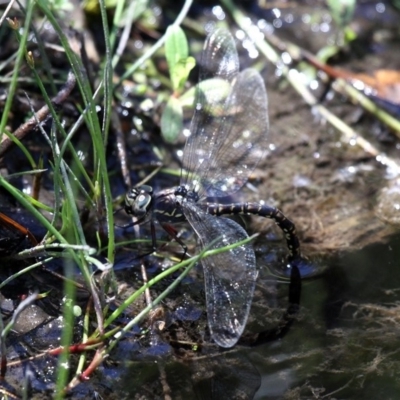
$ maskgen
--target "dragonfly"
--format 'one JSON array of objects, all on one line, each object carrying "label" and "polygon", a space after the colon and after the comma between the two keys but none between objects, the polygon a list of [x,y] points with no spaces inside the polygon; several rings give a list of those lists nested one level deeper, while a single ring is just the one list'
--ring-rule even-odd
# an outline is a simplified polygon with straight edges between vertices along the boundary
[{"label": "dragonfly", "polygon": [[[241,214],[262,216],[273,220],[283,232],[289,249],[289,263],[300,256],[300,246],[294,225],[279,209],[262,204],[249,202],[224,204],[217,201],[232,196],[243,187],[260,160],[266,156],[269,125],[267,96],[264,82],[259,72],[251,68],[239,72],[239,60],[234,39],[229,31],[217,28],[207,36],[202,53],[199,73],[200,77],[196,90],[194,112],[182,158],[182,166],[179,186],[154,193],[152,186],[146,185],[132,188],[125,197],[125,211],[136,218],[137,223],[150,221],[154,248],[156,248],[155,237],[155,221],[159,222],[164,229],[186,249],[185,245],[177,236],[171,224],[187,221],[196,233],[203,249],[215,249],[227,246],[248,238],[247,232],[228,216]],[[251,244],[247,243],[226,251],[201,259],[204,275],[208,324],[212,339],[219,347],[228,348],[234,346],[241,336],[246,325],[253,297],[257,275],[255,254]]]}]

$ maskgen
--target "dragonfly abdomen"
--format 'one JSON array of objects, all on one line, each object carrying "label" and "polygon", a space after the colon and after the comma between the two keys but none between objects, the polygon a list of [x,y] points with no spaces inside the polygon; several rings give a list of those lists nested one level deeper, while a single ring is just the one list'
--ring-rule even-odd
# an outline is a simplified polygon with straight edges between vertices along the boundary
[{"label": "dragonfly abdomen", "polygon": [[232,215],[255,215],[267,218],[272,219],[283,232],[286,240],[289,251],[289,260],[291,260],[300,257],[300,244],[296,232],[295,226],[293,222],[287,218],[285,216],[279,209],[258,203],[252,203],[247,202],[243,203],[234,203],[225,205],[216,203],[207,203],[207,212],[215,216]]}]

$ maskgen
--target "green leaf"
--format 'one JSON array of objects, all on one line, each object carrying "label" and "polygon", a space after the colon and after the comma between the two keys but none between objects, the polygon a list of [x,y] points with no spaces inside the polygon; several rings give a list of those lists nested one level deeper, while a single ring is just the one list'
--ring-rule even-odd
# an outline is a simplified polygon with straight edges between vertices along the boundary
[{"label": "green leaf", "polygon": [[175,64],[181,59],[184,59],[188,57],[188,45],[186,37],[182,29],[178,26],[173,25],[168,27],[167,32],[167,36],[165,45],[166,55],[167,61],[170,69],[173,69]]},{"label": "green leaf", "polygon": [[171,96],[168,101],[165,108],[161,118],[161,130],[163,137],[167,142],[171,143],[175,142],[179,134],[183,128],[183,112],[182,107],[178,99],[172,96]]},{"label": "green leaf", "polygon": [[195,59],[188,56],[188,45],[186,37],[182,29],[178,26],[171,25],[167,30],[167,36],[165,46],[166,57],[169,68],[172,86],[174,91],[178,92],[182,91],[187,80],[189,74],[195,65]]},{"label": "green leaf", "polygon": [[[211,78],[203,81],[199,83],[180,96],[179,101],[182,107],[193,107],[195,100],[195,95],[198,90],[202,91],[202,95],[205,99],[207,104],[210,104],[223,106],[231,90],[231,86],[229,82],[225,80],[218,78]],[[213,113],[213,110],[208,110],[208,112]]]},{"label": "green leaf", "polygon": [[319,50],[317,54],[317,58],[321,61],[325,63],[327,63],[330,58],[338,54],[340,50],[340,48],[336,45],[326,45]]},{"label": "green leaf", "polygon": [[344,34],[346,42],[349,43],[357,39],[357,34],[354,30],[349,27],[345,27],[344,30]]},{"label": "green leaf", "polygon": [[188,78],[190,72],[196,64],[194,57],[188,57],[185,59],[180,59],[175,65],[174,70],[170,71],[172,85],[174,90],[180,92],[182,91]]},{"label": "green leaf", "polygon": [[349,24],[353,17],[354,12],[356,4],[356,0],[327,0],[327,4],[329,7],[333,18],[339,27],[343,28]]}]

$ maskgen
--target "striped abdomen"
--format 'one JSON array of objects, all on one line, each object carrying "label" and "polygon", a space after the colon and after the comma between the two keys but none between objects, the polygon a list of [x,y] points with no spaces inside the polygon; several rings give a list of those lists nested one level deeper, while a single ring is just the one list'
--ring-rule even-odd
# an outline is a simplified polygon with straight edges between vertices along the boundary
[{"label": "striped abdomen", "polygon": [[290,254],[289,261],[301,256],[300,255],[300,246],[294,223],[284,216],[284,215],[279,209],[257,203],[234,203],[225,205],[214,203],[207,203],[207,212],[215,216],[232,215],[237,215],[241,214],[248,215],[256,215],[274,220],[278,227],[283,231]]}]

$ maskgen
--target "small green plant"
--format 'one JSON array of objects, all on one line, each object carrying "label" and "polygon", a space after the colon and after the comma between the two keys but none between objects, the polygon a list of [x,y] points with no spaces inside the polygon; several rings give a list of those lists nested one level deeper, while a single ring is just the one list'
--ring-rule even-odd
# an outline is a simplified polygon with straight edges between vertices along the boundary
[{"label": "small green plant", "polygon": [[[210,97],[213,99],[212,103],[217,104],[223,108],[226,99],[230,92],[231,86],[226,80],[215,78],[207,79],[197,84],[184,92],[189,74],[195,65],[195,59],[188,55],[188,45],[186,37],[182,29],[178,26],[172,26],[168,27],[166,35],[165,52],[168,65],[173,93],[168,99],[163,113],[161,119],[161,131],[164,139],[170,143],[174,143],[183,128],[183,107],[193,107],[197,95],[201,92],[201,96],[205,98]],[[217,106],[214,110],[205,110],[212,115],[216,115],[223,110]],[[211,103],[210,100],[205,103]]]},{"label": "small green plant", "polygon": [[188,55],[188,43],[185,35],[182,29],[178,26],[172,25],[167,30],[167,36],[165,46],[166,57],[168,64],[173,92],[172,96],[168,100],[161,118],[161,129],[164,139],[168,142],[174,142],[181,131],[183,127],[183,108],[181,103],[178,98],[184,89],[190,72],[195,65],[195,59]]},{"label": "small green plant", "polygon": [[344,44],[348,43],[356,38],[356,34],[349,26],[350,23],[353,17],[356,4],[356,0],[327,0],[327,4],[330,10],[333,19],[337,25],[343,38]]}]

